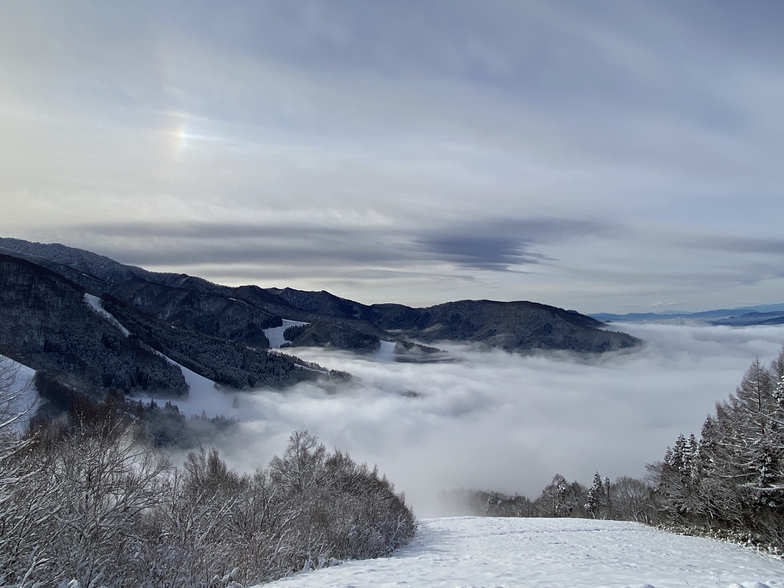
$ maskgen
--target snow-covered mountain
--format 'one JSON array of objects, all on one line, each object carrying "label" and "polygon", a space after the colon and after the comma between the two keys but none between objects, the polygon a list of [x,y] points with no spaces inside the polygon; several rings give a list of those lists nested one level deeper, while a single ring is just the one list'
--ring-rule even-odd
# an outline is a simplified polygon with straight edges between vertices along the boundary
[{"label": "snow-covered mountain", "polygon": [[538,349],[567,350],[596,353],[632,347],[640,342],[628,334],[605,330],[601,322],[576,312],[527,301],[503,302],[484,300],[450,302],[426,308],[413,308],[396,304],[366,305],[339,297],[324,291],[316,292],[249,286],[230,288],[183,274],[156,273],[125,265],[100,255],[59,244],[43,244],[0,237],[0,253],[21,258],[41,266],[76,284],[90,294],[100,297],[108,295],[172,325],[223,339],[241,341],[254,347],[268,347],[262,330],[282,326],[282,319],[309,323],[288,341],[292,347],[327,346],[366,352],[378,351],[382,340],[400,342],[397,352],[402,355],[423,355],[434,350],[410,342],[469,341],[513,351]]},{"label": "snow-covered mountain", "polygon": [[672,534],[636,523],[579,519],[539,519],[462,517],[424,520],[414,541],[387,558],[346,563],[333,567],[300,573],[264,586],[271,588],[319,587],[324,588],[370,588],[406,586],[413,588],[443,586],[457,587],[600,588],[781,588],[784,584],[784,562],[781,558],[736,545],[709,539]]},{"label": "snow-covered mountain", "polygon": [[[264,348],[251,347],[249,343],[226,336],[220,337],[170,321],[162,320],[112,296],[102,299],[61,274],[26,259],[0,253],[0,350],[6,355],[36,370],[49,370],[76,380],[86,388],[105,389],[115,388],[124,392],[146,392],[176,396],[186,394],[188,387],[179,368],[166,361],[165,356],[216,382],[239,389],[256,385],[264,385],[282,388],[315,377],[315,372],[299,368],[308,367],[294,358],[270,353]],[[228,311],[220,314],[227,322],[235,316]],[[219,327],[207,325],[213,330]]]},{"label": "snow-covered mountain", "polygon": [[784,324],[784,304],[770,304],[757,306],[726,309],[719,309],[697,312],[632,313],[626,314],[599,313],[590,315],[595,319],[605,322],[619,323],[650,322],[656,323],[669,322],[681,322],[686,321],[713,325],[734,326],[769,325]]},{"label": "snow-covered mountain", "polygon": [[51,371],[57,380],[69,380],[91,389],[96,398],[112,388],[123,392],[183,397],[189,388],[180,367],[233,390],[260,387],[284,389],[301,382],[324,377],[345,381],[350,374],[305,364],[294,356],[271,352],[270,348],[330,347],[370,355],[382,353],[391,361],[430,362],[447,360],[447,354],[421,342],[462,341],[513,351],[543,349],[598,353],[636,346],[640,341],[629,334],[604,330],[602,323],[579,313],[532,302],[458,301],[420,309],[393,304],[366,305],[323,292],[309,292],[252,286],[226,287],[184,274],[157,273],[126,265],[95,253],[58,244],[33,243],[17,239],[0,238],[0,352],[32,368]]}]

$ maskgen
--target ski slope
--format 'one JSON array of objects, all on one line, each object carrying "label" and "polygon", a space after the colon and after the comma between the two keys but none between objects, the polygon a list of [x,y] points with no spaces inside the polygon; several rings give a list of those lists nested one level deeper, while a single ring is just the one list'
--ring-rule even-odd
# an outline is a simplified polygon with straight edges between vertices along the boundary
[{"label": "ski slope", "polygon": [[636,523],[577,519],[530,519],[461,517],[424,520],[414,541],[388,558],[349,562],[334,567],[300,573],[264,586],[277,588],[318,587],[322,588],[401,587],[461,587],[594,588],[604,587],[631,588],[784,588],[784,560],[735,545],[703,538],[674,535]]},{"label": "ski slope", "polygon": [[287,342],[282,334],[290,327],[307,325],[310,324],[306,322],[282,319],[282,326],[265,329],[263,331],[268,340],[270,345],[270,349],[279,349]]},{"label": "ski slope", "polygon": [[20,433],[24,431],[29,420],[38,408],[39,399],[33,384],[34,370],[0,354],[0,382],[3,386],[7,386],[7,396],[0,400],[0,423],[5,423],[14,431]]}]

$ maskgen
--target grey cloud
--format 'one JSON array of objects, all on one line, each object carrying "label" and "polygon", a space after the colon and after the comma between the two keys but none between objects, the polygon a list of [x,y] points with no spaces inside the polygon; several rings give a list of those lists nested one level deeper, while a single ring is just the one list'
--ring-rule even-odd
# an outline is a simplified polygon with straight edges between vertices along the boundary
[{"label": "grey cloud", "polygon": [[[437,278],[454,280],[456,276],[447,272],[434,271],[431,269],[427,271],[401,268],[342,267],[338,269],[327,265],[323,265],[311,267],[307,277],[318,279],[318,289],[330,289],[335,284],[366,282],[377,283],[410,279],[419,280],[425,275],[428,279]],[[232,266],[219,265],[201,269],[202,277],[219,283],[227,279],[233,283],[239,280],[249,283],[267,283],[271,280],[285,280],[285,285],[291,285],[289,282],[303,279],[302,266],[284,265],[274,267]],[[388,293],[382,300],[386,302],[395,300]],[[471,280],[471,277],[460,276],[460,281]]]},{"label": "grey cloud", "polygon": [[[463,284],[450,284],[449,297],[512,296],[527,288],[545,301],[591,295],[593,306],[647,306],[639,290],[668,290],[683,301],[683,275],[688,275],[690,304],[703,304],[700,287],[716,297],[772,302],[780,296],[780,285],[762,283],[776,272],[746,263],[753,254],[780,256],[781,244],[758,236],[779,234],[782,175],[783,4],[774,0],[746,4],[672,1],[540,2],[447,0],[243,1],[219,7],[197,2],[140,0],[131,6],[87,0],[26,2],[0,2],[0,88],[2,231],[21,237],[64,240],[135,264],[180,266],[191,274],[212,264],[237,273],[240,266],[315,275],[435,269],[462,275]],[[628,234],[617,240],[607,227],[558,227],[556,222],[482,220],[490,209],[498,217],[539,215],[602,218],[618,226],[681,225],[685,234],[724,232],[730,218],[739,239],[704,239],[690,243],[644,243]],[[338,228],[306,222],[262,227],[213,224],[211,218],[262,218],[271,209],[290,219],[302,211],[326,210],[336,218],[383,217],[386,226]],[[113,225],[102,231],[93,223],[180,217],[205,221],[171,226]],[[417,282],[422,298],[444,299],[442,279]],[[763,287],[728,292],[740,272]],[[600,276],[615,271],[612,295]],[[549,247],[569,242],[556,259]],[[568,239],[574,235],[600,237],[589,242]],[[571,263],[585,269],[578,284]],[[375,296],[388,298],[389,280]],[[479,292],[470,279],[494,291]]]},{"label": "grey cloud", "polygon": [[751,253],[772,254],[778,256],[784,255],[784,239],[776,238],[767,238],[736,236],[710,236],[706,237],[701,237],[685,240],[685,245],[696,248],[735,253]]},{"label": "grey cloud", "polygon": [[[96,100],[145,104],[176,107],[184,95],[224,92],[214,63],[187,64],[191,74],[183,77],[178,67],[166,67],[192,44],[233,63],[251,61],[279,63],[287,70],[285,78],[313,74],[314,89],[338,88],[342,99],[329,99],[330,115],[341,101],[351,105],[341,116],[351,121],[366,100],[377,100],[383,78],[357,88],[345,77],[374,72],[388,79],[452,79],[468,85],[491,85],[535,108],[539,116],[546,113],[586,138],[596,134],[594,124],[582,128],[585,117],[618,120],[621,108],[627,113],[668,111],[706,126],[726,126],[725,121],[744,120],[743,114],[708,80],[695,80],[694,72],[725,66],[722,60],[707,59],[694,47],[707,43],[712,51],[720,51],[733,29],[725,28],[721,37],[700,26],[702,17],[671,5],[651,6],[618,2],[586,7],[580,3],[550,3],[522,6],[514,2],[496,2],[491,10],[472,2],[318,2],[235,3],[217,12],[181,4],[140,3],[132,9],[98,3],[77,3],[78,9],[59,9],[53,18],[43,19],[40,8],[27,8],[38,18],[28,18],[23,33],[9,28],[8,35],[23,44],[32,28],[44,40],[64,38],[66,43],[49,42],[49,61],[57,61],[55,48],[62,45],[73,86],[93,92]],[[254,118],[259,90],[246,80],[240,87],[251,95],[187,101],[183,104],[228,119],[240,117],[244,123]],[[360,124],[374,126],[380,118],[397,121],[427,118],[413,112],[416,105],[404,99],[382,113],[373,108]],[[675,34],[672,24],[685,22],[702,30],[698,39]],[[288,101],[305,105],[304,111],[320,110],[319,105],[294,94]],[[165,96],[168,86],[182,92],[179,98]],[[481,119],[478,112],[470,112],[471,126]],[[308,125],[326,124],[324,116]],[[288,117],[288,124],[297,125],[297,117]],[[120,74],[115,65],[118,58],[123,66]],[[102,51],[88,51],[91,46],[100,46]],[[357,91],[367,99],[354,100]]]},{"label": "grey cloud", "polygon": [[528,251],[529,243],[522,239],[475,235],[462,235],[456,234],[449,236],[438,236],[423,240],[422,244],[428,247],[436,254],[447,260],[469,267],[487,270],[507,270],[514,265],[538,263],[547,257]]},{"label": "grey cloud", "polygon": [[191,239],[195,238],[208,240],[215,239],[277,238],[297,236],[302,233],[334,238],[345,237],[354,232],[349,229],[336,227],[327,227],[304,223],[258,224],[252,223],[208,222],[185,222],[163,223],[135,222],[119,224],[97,224],[83,225],[79,230],[87,233],[105,236],[117,236],[144,239],[166,237]]},{"label": "grey cloud", "polygon": [[327,263],[354,266],[360,264],[394,264],[417,259],[416,252],[403,246],[391,247],[388,242],[389,231],[361,227],[333,228],[301,223],[262,225],[234,223],[214,223],[199,222],[168,224],[133,223],[122,225],[91,225],[80,227],[79,231],[85,238],[108,242],[100,249],[105,253],[138,265],[184,265],[195,266],[215,264],[251,264],[266,265],[285,264],[306,267]]},{"label": "grey cloud", "polygon": [[[233,40],[246,52],[252,52],[307,69],[333,71],[375,71],[394,78],[415,74],[432,79],[454,79],[480,86],[490,86],[524,99],[527,106],[535,105],[540,114],[548,113],[568,125],[594,147],[603,142],[590,139],[597,131],[593,125],[580,129],[587,117],[606,122],[647,112],[654,118],[664,111],[700,127],[738,130],[749,118],[727,95],[719,81],[726,68],[726,45],[739,37],[730,25],[738,18],[735,10],[685,9],[677,5],[616,2],[588,5],[572,2],[521,5],[513,2],[495,2],[492,9],[469,2],[328,2],[315,5],[309,2],[291,2],[235,11],[231,32],[246,30],[248,34]],[[782,48],[780,39],[767,30],[766,41],[772,47]],[[703,12],[711,13],[712,27],[704,26]],[[680,34],[684,25],[693,29],[693,34]],[[753,53],[745,57],[755,62],[758,56]],[[600,135],[612,131],[605,127]]]},{"label": "grey cloud", "polygon": [[499,271],[507,271],[517,265],[536,264],[555,261],[543,254],[532,250],[536,246],[544,244],[568,240],[572,238],[611,232],[609,225],[586,221],[577,221],[566,219],[542,218],[544,219],[513,219],[482,221],[473,224],[440,229],[420,239],[420,243],[432,252],[446,260],[471,268]]},{"label": "grey cloud", "polygon": [[507,271],[513,266],[553,261],[533,249],[539,245],[609,231],[608,226],[593,222],[546,218],[542,219],[482,220],[474,224],[433,230],[401,227],[329,226],[299,222],[269,224],[203,222],[162,224],[152,223],[100,224],[82,225],[77,231],[81,238],[96,244],[102,253],[136,265],[274,264],[292,264],[306,267],[327,263],[344,265],[343,271],[363,264],[403,268],[407,264],[444,262],[491,271]]}]

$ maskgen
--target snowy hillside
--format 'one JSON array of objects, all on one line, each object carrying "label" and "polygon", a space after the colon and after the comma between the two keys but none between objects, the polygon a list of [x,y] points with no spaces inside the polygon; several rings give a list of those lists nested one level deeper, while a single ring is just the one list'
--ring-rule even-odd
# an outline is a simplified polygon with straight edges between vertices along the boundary
[{"label": "snowy hillside", "polygon": [[666,533],[637,523],[575,519],[532,519],[463,517],[424,520],[413,542],[386,559],[349,562],[335,567],[299,574],[264,586],[286,588],[318,586],[324,588],[399,586],[422,587],[447,586],[462,587],[497,586],[595,588],[601,587],[664,588],[682,587],[725,588],[784,588],[784,560],[727,543]]},{"label": "snowy hillside", "polygon": [[287,329],[293,326],[299,326],[310,324],[306,322],[282,319],[282,326],[265,329],[263,331],[268,340],[271,349],[280,349],[286,342],[286,341],[283,335]]},{"label": "snowy hillside", "polygon": [[7,397],[0,401],[0,414],[14,419],[11,425],[15,431],[22,432],[25,428],[28,421],[38,407],[38,398],[32,383],[35,371],[0,354],[0,389],[7,389],[8,393]]}]

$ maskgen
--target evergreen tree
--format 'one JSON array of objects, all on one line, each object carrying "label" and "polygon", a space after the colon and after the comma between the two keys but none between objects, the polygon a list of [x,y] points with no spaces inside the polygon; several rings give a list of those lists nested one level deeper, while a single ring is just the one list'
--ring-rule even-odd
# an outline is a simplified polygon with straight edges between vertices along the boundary
[{"label": "evergreen tree", "polygon": [[673,447],[668,449],[662,462],[649,466],[655,484],[657,505],[663,517],[672,522],[710,528],[746,532],[757,540],[781,547],[784,543],[784,348],[769,370],[757,358],[750,366],[736,390],[726,401],[717,403],[715,413],[704,421],[699,442],[692,434],[688,439],[681,434]]},{"label": "evergreen tree", "polygon": [[601,516],[606,506],[606,492],[602,478],[597,471],[594,476],[592,487],[589,489],[585,506],[585,510],[594,518],[605,518]]}]

